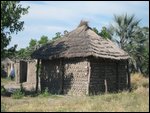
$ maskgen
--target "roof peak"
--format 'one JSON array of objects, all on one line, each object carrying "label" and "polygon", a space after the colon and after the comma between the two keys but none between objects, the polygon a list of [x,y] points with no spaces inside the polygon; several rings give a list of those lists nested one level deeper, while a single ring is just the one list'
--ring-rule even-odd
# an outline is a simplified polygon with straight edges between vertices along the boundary
[{"label": "roof peak", "polygon": [[79,25],[77,26],[79,27],[83,26],[90,27],[88,25],[88,21],[82,20],[81,20]]}]

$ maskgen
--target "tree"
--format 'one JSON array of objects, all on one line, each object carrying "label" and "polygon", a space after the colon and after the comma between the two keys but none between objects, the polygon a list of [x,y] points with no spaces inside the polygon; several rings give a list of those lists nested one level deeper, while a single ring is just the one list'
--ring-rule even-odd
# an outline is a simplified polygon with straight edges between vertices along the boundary
[{"label": "tree", "polygon": [[52,38],[52,41],[57,40],[55,39],[61,38],[61,32],[58,32],[55,34],[56,36]]},{"label": "tree", "polygon": [[48,37],[43,35],[39,41],[37,42],[41,45],[45,45],[44,44],[48,43]]},{"label": "tree", "polygon": [[121,48],[128,52],[128,53],[131,57],[129,64],[130,72],[138,72],[149,75],[149,68],[148,70],[149,63],[148,65],[149,59],[149,51],[148,47],[149,43],[149,28],[145,27],[142,28],[138,26],[140,21],[141,20],[137,20],[134,15],[129,16],[126,14],[124,15],[120,15],[116,16],[115,14],[114,19],[115,25],[114,23],[111,27],[113,30],[113,37],[117,37],[121,40],[118,40],[114,39],[118,44],[120,47]]},{"label": "tree", "polygon": [[[21,2],[17,1],[1,1],[1,57],[4,57],[6,53],[7,49],[6,48],[9,44],[9,43],[11,40],[11,34],[13,33],[17,33],[22,30],[23,30],[24,21],[20,21],[21,16],[27,14],[28,12],[29,7],[25,8],[23,8],[19,3]],[[15,50],[16,46],[16,44],[14,47]]]},{"label": "tree", "polygon": [[148,65],[149,59],[149,28],[145,27],[141,28],[142,27],[138,27],[136,28],[136,32],[135,36],[130,39],[128,44],[126,45],[126,49],[128,52],[130,56],[132,56],[131,62],[133,62],[129,65],[131,65],[131,69],[132,71],[136,71],[147,75],[149,74],[149,69],[148,67],[149,63]]},{"label": "tree", "polygon": [[31,39],[29,43],[29,47],[35,47],[37,44],[37,40],[33,39]]},{"label": "tree", "polygon": [[98,35],[105,39],[112,39],[112,33],[111,29],[107,29],[106,27],[102,27],[102,30],[99,32],[95,26],[92,30]]},{"label": "tree", "polygon": [[140,21],[141,20],[137,20],[134,15],[129,16],[126,14],[124,15],[114,15],[114,20],[115,24],[112,26],[111,27],[113,28],[114,34],[115,36],[119,37],[120,41],[119,39],[118,44],[120,47],[120,48],[125,49],[125,45],[128,43],[128,39],[129,39],[135,36],[135,31],[136,33],[135,29],[138,25]]},{"label": "tree", "polygon": [[15,58],[20,59],[27,59],[28,56],[27,51],[25,48],[23,48],[18,51],[16,51]]},{"label": "tree", "polygon": [[108,38],[109,39],[113,38],[112,37],[110,33],[112,32],[108,31],[109,30],[105,27],[102,27],[102,29],[100,33],[99,34],[100,36],[106,39]]},{"label": "tree", "polygon": [[98,35],[100,34],[96,27],[92,28],[93,31]]}]

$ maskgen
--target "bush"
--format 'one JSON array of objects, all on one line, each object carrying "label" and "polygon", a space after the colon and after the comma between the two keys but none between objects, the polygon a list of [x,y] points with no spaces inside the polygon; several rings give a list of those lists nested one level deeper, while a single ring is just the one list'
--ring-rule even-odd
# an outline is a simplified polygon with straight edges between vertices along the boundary
[{"label": "bush", "polygon": [[12,94],[12,98],[16,99],[20,99],[24,96],[24,92],[21,91],[21,89],[18,89]]},{"label": "bush", "polygon": [[17,89],[12,95],[13,98],[16,99],[21,99],[25,94],[25,90],[22,84],[20,85],[20,89]]},{"label": "bush", "polygon": [[6,90],[2,84],[1,89],[1,95],[5,95],[6,94]]},{"label": "bush", "polygon": [[48,88],[46,88],[44,92],[41,94],[45,97],[46,97],[50,95],[48,91]]}]

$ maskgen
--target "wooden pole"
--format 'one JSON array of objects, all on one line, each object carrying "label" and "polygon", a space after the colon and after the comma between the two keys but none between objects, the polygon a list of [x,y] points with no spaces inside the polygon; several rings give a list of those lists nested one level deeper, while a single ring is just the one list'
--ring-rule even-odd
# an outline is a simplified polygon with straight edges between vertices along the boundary
[{"label": "wooden pole", "polygon": [[105,93],[109,92],[108,91],[107,82],[106,76],[104,80],[105,88]]},{"label": "wooden pole", "polygon": [[109,92],[108,91],[107,79],[106,75],[107,77],[106,72],[106,63],[104,58],[104,81],[105,89],[105,93]]},{"label": "wooden pole", "polygon": [[87,85],[87,90],[86,95],[89,95],[90,91],[89,93],[90,87],[90,82],[91,70],[90,61],[87,60],[87,71],[88,75],[87,73],[88,78]]},{"label": "wooden pole", "polygon": [[131,91],[131,81],[129,69],[129,61],[127,59],[127,74],[128,78],[127,76],[128,80],[128,89],[130,93]]},{"label": "wooden pole", "polygon": [[40,60],[38,58],[37,60],[37,64],[36,77],[36,94],[38,91],[38,83],[39,79],[38,81],[39,74],[38,76],[39,70],[39,64]]}]

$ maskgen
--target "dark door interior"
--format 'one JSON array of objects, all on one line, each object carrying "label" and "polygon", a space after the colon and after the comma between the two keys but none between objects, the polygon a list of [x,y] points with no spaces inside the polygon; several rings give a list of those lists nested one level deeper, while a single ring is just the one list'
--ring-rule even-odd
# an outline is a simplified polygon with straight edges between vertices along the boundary
[{"label": "dark door interior", "polygon": [[23,61],[20,61],[20,83],[26,82],[27,80],[27,62]]}]

